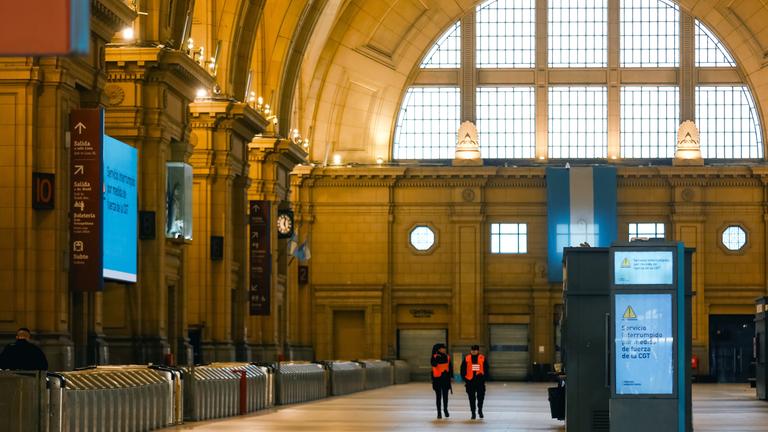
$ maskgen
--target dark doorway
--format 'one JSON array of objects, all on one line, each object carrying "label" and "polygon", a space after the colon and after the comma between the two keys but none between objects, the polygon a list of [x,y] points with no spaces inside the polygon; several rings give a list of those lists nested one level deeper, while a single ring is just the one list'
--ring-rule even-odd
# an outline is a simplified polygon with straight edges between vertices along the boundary
[{"label": "dark doorway", "polygon": [[745,383],[752,374],[750,367],[753,356],[753,338],[755,334],[754,315],[711,315],[709,323],[710,337],[710,373],[717,382],[732,383],[736,382]]},{"label": "dark doorway", "polygon": [[196,366],[202,364],[202,329],[197,327],[191,328],[188,331],[189,342],[192,347],[193,355],[193,362]]}]

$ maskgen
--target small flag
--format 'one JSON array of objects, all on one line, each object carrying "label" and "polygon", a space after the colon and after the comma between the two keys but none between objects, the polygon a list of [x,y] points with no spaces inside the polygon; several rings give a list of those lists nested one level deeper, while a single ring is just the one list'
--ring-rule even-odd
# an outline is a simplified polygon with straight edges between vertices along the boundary
[{"label": "small flag", "polygon": [[291,254],[302,261],[308,261],[311,257],[311,253],[309,247],[309,237]]},{"label": "small flag", "polygon": [[295,257],[298,247],[298,240],[297,235],[295,229],[294,231],[290,238],[288,242],[288,254],[290,255],[294,255]]}]

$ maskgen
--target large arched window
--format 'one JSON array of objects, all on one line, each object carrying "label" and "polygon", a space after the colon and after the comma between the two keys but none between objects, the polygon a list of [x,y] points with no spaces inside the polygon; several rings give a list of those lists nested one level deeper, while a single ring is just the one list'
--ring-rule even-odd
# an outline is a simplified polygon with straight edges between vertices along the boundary
[{"label": "large arched window", "polygon": [[702,155],[708,159],[761,159],[763,155],[762,130],[752,93],[741,79],[732,56],[707,26],[682,12],[673,0],[549,0],[546,6],[535,0],[486,0],[446,30],[426,54],[404,96],[395,129],[392,156],[395,160],[453,159],[457,130],[462,120],[471,120],[477,125],[482,157],[489,160],[599,159],[671,159],[674,155],[679,119],[694,116],[701,133]]}]

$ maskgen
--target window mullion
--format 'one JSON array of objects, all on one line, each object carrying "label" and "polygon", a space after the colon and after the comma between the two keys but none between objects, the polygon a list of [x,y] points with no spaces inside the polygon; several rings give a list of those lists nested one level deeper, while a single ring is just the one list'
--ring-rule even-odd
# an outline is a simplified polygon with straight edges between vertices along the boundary
[{"label": "window mullion", "polygon": [[462,29],[461,36],[461,122],[468,121],[476,123],[476,93],[477,81],[476,58],[476,9],[472,8],[471,12],[465,15],[461,20],[461,25]]},{"label": "window mullion", "polygon": [[679,76],[680,98],[680,121],[695,120],[695,98],[696,80],[695,57],[695,35],[694,18],[681,10],[680,23],[680,72]]},{"label": "window mullion", "polygon": [[535,129],[536,131],[536,150],[535,154],[537,159],[542,160],[548,158],[548,103],[549,99],[548,88],[548,0],[536,0],[536,43],[535,65],[536,119]]},{"label": "window mullion", "polygon": [[607,107],[608,115],[608,158],[613,160],[619,158],[621,154],[620,149],[620,66],[620,0],[608,0],[608,43],[607,47],[608,51],[608,103]]}]

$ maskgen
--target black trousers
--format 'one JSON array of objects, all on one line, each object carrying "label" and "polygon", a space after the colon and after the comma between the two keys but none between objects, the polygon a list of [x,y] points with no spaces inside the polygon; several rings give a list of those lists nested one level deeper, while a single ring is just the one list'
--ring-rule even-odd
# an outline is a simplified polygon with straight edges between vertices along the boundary
[{"label": "black trousers", "polygon": [[434,388],[436,399],[436,406],[438,413],[441,412],[441,400],[442,398],[443,410],[447,412],[448,402],[448,397],[449,387],[438,387]]},{"label": "black trousers", "polygon": [[468,395],[471,412],[474,414],[477,408],[482,411],[485,395],[486,388],[485,387],[485,381],[481,382],[469,382],[465,384],[466,391]]}]

